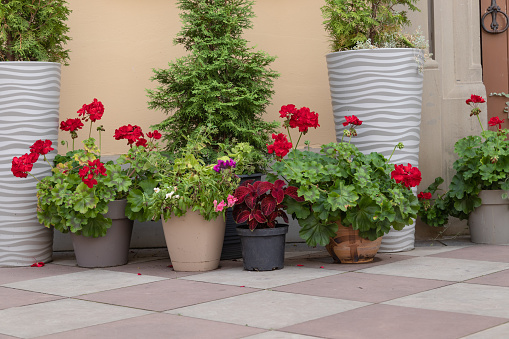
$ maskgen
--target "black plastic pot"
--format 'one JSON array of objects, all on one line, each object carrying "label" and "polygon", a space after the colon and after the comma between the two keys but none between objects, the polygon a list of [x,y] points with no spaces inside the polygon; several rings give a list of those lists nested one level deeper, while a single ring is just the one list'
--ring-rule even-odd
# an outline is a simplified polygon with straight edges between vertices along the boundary
[{"label": "black plastic pot", "polygon": [[278,269],[282,269],[284,266],[285,240],[289,225],[279,224],[275,228],[257,229],[251,231],[247,226],[240,226],[235,229],[240,236],[242,245],[242,253],[244,269],[251,271],[268,271]]},{"label": "black plastic pot", "polygon": [[[232,208],[228,208],[226,214],[226,224],[225,233],[222,251],[221,256],[221,260],[225,260],[236,259],[242,258],[242,252],[241,241],[239,236],[236,231],[236,227],[239,225],[235,223],[232,214]],[[241,183],[247,180],[261,181],[262,176],[261,172],[249,175],[238,175],[241,179]]]}]

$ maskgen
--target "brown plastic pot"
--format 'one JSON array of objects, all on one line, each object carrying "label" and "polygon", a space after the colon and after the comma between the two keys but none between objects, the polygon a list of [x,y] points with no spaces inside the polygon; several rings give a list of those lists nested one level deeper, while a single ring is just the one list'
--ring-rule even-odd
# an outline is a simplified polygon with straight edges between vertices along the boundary
[{"label": "brown plastic pot", "polygon": [[112,225],[107,231],[105,236],[97,238],[87,237],[71,233],[71,238],[78,266],[91,268],[117,266],[124,265],[128,262],[128,258],[130,243],[134,222],[125,216],[125,209],[127,201],[125,199],[113,201],[108,204],[108,212],[103,216],[112,219]]},{"label": "brown plastic pot", "polygon": [[488,244],[509,244],[509,229],[508,225],[509,215],[509,200],[505,199],[502,199],[503,190],[484,190],[480,192],[479,196],[482,200],[482,205],[475,209],[469,216],[468,224],[470,229],[471,241],[475,243]]},{"label": "brown plastic pot", "polygon": [[220,216],[213,220],[207,221],[197,212],[189,211],[182,217],[173,217],[165,221],[163,217],[162,223],[167,246],[174,271],[186,271],[191,272],[208,271],[216,269],[219,265],[225,230],[225,220]]},{"label": "brown plastic pot", "polygon": [[365,263],[372,262],[380,247],[382,239],[381,237],[373,241],[359,237],[359,230],[354,230],[350,227],[345,227],[338,222],[339,227],[335,238],[331,238],[330,243],[326,245],[326,249],[333,258],[335,262],[346,263]]}]

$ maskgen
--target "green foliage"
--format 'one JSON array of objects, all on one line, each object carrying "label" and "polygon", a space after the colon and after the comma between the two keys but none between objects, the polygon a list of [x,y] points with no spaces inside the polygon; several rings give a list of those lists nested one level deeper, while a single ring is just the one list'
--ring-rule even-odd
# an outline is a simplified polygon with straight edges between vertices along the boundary
[{"label": "green foliage", "polygon": [[[394,168],[381,154],[375,153],[364,155],[353,144],[341,142],[323,145],[319,153],[308,151],[292,150],[285,160],[273,164],[273,170],[287,180],[290,185],[299,187],[298,194],[306,200],[300,203],[292,199],[285,199],[285,203],[288,207],[287,212],[292,214],[298,220],[301,227],[300,235],[309,246],[326,245],[338,229],[337,221],[358,231],[361,237],[373,240],[388,232],[391,226],[398,229],[410,224],[416,217],[420,205],[411,190],[391,179],[391,173]],[[272,174],[271,179],[276,179]]]},{"label": "green foliage", "polygon": [[330,37],[331,47],[332,51],[336,51],[352,49],[356,44],[365,42],[369,39],[371,44],[378,47],[382,47],[385,43],[396,44],[400,47],[406,46],[413,47],[411,42],[401,34],[401,28],[410,24],[406,10],[398,10],[396,6],[402,6],[414,12],[419,9],[414,5],[418,0],[325,0],[325,4],[322,8],[322,12],[325,28]]},{"label": "green foliage", "polygon": [[[170,116],[155,127],[162,132],[168,143],[168,151],[172,153],[177,152],[186,145],[188,137],[201,126],[211,124],[217,127],[211,139],[216,143],[228,142],[234,140],[238,142],[247,142],[260,152],[265,151],[265,146],[269,141],[269,134],[273,133],[278,124],[263,121],[262,117],[273,93],[273,81],[279,75],[268,67],[276,58],[247,46],[249,42],[242,38],[243,30],[252,28],[251,18],[255,17],[252,8],[253,0],[179,0],[179,5],[183,26],[174,42],[183,45],[190,54],[171,62],[167,69],[154,70],[153,81],[157,81],[159,86],[156,90],[148,90],[150,108],[162,111]],[[214,161],[220,147],[216,144],[210,144],[207,148],[200,151],[207,153],[206,161]]]},{"label": "green foliage", "polygon": [[0,61],[41,61],[58,62],[68,65],[69,51],[64,48],[65,44],[71,39],[67,36],[69,29],[65,22],[72,11],[68,9],[66,0],[2,0],[0,4]]},{"label": "green foliage", "polygon": [[457,141],[455,145],[455,152],[458,156],[452,167],[457,171],[452,179],[447,192],[440,194],[436,194],[444,180],[440,177],[424,191],[436,196],[434,200],[422,200],[419,215],[426,224],[433,226],[443,226],[447,223],[450,216],[463,220],[468,218],[470,213],[480,206],[482,201],[478,196],[481,190],[509,190],[509,142],[507,138],[509,130],[504,129],[496,131],[487,130],[482,132],[480,136],[467,136]]},{"label": "green foliage", "polygon": [[236,143],[222,143],[218,145],[221,149],[219,155],[224,154],[226,155],[219,157],[223,160],[228,160],[228,158],[235,159],[236,163],[235,173],[239,175],[251,175],[257,173],[266,173],[266,169],[268,168],[268,163],[266,155],[267,153],[255,148],[255,147],[246,142]]}]

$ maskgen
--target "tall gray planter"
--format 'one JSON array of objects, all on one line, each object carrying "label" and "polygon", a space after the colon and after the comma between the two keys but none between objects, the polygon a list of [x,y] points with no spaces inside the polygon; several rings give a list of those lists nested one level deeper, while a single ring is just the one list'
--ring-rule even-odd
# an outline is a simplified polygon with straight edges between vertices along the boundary
[{"label": "tall gray planter", "polygon": [[[423,51],[418,49],[400,48],[343,51],[327,54],[327,61],[330,87],[337,142],[341,140],[343,136],[345,116],[355,115],[364,123],[358,129],[358,136],[352,138],[351,142],[357,146],[362,153],[378,152],[389,158],[395,145],[400,142],[404,144],[404,149],[395,151],[390,163],[418,166],[423,79],[422,69],[424,62]],[[379,252],[395,252],[413,249],[415,238],[415,222],[400,231],[391,230],[383,239]]]},{"label": "tall gray planter", "polygon": [[509,229],[508,225],[509,215],[509,200],[502,198],[503,190],[483,190],[478,194],[482,200],[482,204],[473,211],[469,216],[468,225],[470,230],[471,240],[474,243],[498,245],[503,244],[509,244]]},{"label": "tall gray planter", "polygon": [[[47,262],[51,261],[53,232],[38,223],[36,212],[37,201],[36,192],[36,180],[29,176],[25,178],[15,178],[11,172],[12,158],[29,152],[29,147],[38,139],[50,139],[56,146],[58,138],[61,65],[57,63],[43,62],[0,62],[0,266],[26,266],[39,261]],[[34,167],[31,173],[40,178],[51,175],[51,168],[40,160]],[[47,156],[52,162],[55,151]]]}]

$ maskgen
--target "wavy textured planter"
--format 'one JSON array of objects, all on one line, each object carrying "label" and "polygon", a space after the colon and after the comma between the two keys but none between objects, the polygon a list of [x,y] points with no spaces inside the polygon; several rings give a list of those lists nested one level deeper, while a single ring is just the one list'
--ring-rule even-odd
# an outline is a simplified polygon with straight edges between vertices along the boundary
[{"label": "wavy textured planter", "polygon": [[[383,49],[342,51],[328,54],[327,61],[332,104],[333,109],[337,142],[343,138],[345,116],[355,115],[364,123],[357,130],[359,134],[350,141],[364,153],[378,152],[389,158],[395,145],[400,142],[404,144],[404,149],[398,151],[392,156],[391,163],[418,165],[423,81],[422,66],[424,62],[422,50],[405,48],[389,48]],[[415,238],[415,222],[400,231],[391,230],[383,239],[379,252],[395,252],[413,249]]]},{"label": "wavy textured planter", "polygon": [[475,243],[499,245],[502,244],[509,244],[509,227],[508,223],[509,217],[509,200],[501,197],[504,191],[500,190],[484,190],[480,192],[479,196],[482,200],[482,204],[470,214],[468,222],[471,237],[471,241]]},{"label": "wavy textured planter", "polygon": [[187,271],[191,272],[204,271],[209,271],[218,268],[220,259],[225,229],[225,222],[220,215],[214,220],[208,221],[203,218],[199,213],[188,210],[185,216],[181,217],[173,217],[165,221],[163,217],[162,223],[167,246],[174,271]]},{"label": "wavy textured planter", "polygon": [[[12,158],[29,152],[29,148],[37,139],[49,139],[56,145],[58,137],[61,64],[56,63],[42,62],[0,62],[0,266],[27,266],[36,261],[49,262],[52,258],[53,231],[39,224],[36,214],[37,199],[36,194],[36,180],[29,176],[25,178],[14,178],[11,172]],[[31,173],[40,178],[52,174],[48,165],[38,161]],[[49,160],[53,161],[54,153],[48,156]]]}]

